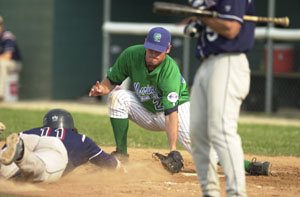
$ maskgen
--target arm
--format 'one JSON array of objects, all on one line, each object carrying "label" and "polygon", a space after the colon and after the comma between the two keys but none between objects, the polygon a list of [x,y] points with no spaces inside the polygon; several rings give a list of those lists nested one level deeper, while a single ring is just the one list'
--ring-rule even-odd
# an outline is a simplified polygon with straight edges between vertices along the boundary
[{"label": "arm", "polygon": [[235,21],[222,19],[218,18],[210,17],[201,17],[200,20],[204,23],[211,28],[220,35],[228,39],[233,39],[237,36],[240,31],[241,27],[241,25],[239,22]]},{"label": "arm", "polygon": [[102,80],[101,85],[99,81],[96,82],[96,83],[91,89],[89,93],[89,96],[100,96],[105,95],[109,93],[114,89],[116,85],[112,84],[108,78],[106,76],[106,78]]},{"label": "arm", "polygon": [[10,60],[12,57],[12,52],[10,51],[6,51],[6,52],[0,55],[0,60]]},{"label": "arm", "polygon": [[178,111],[175,111],[165,116],[165,122],[167,135],[169,143],[170,149],[170,151],[172,151],[176,150],[176,146],[178,135]]},{"label": "arm", "polygon": [[119,161],[112,155],[107,153],[98,146],[93,140],[88,137],[85,137],[84,140],[81,150],[83,151],[81,155],[81,160],[84,160],[89,161],[97,166],[112,169],[119,169],[121,165]]},{"label": "arm", "polygon": [[101,153],[91,159],[90,158],[90,162],[98,166],[106,168],[116,169],[121,165],[119,161],[113,156],[112,155],[107,153],[103,151]]}]

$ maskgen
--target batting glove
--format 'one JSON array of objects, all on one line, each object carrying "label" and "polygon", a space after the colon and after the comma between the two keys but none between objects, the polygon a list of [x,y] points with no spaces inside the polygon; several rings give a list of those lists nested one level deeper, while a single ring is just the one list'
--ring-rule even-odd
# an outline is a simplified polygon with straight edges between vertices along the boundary
[{"label": "batting glove", "polygon": [[190,20],[186,25],[184,29],[184,35],[187,37],[191,38],[195,38],[200,37],[200,36],[202,32],[203,26],[202,28],[202,23],[198,20],[196,21]]}]

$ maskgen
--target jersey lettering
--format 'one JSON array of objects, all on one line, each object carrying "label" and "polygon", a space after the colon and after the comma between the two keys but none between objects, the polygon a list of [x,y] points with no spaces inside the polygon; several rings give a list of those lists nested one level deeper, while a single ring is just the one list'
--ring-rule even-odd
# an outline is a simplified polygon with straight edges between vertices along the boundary
[{"label": "jersey lettering", "polygon": [[136,94],[140,99],[141,102],[145,102],[151,99],[153,99],[153,103],[155,102],[156,103],[154,100],[156,100],[162,97],[157,93],[157,92],[156,88],[154,86],[150,86],[148,85],[144,87],[140,87],[140,83],[138,82],[133,83]]},{"label": "jersey lettering", "polygon": [[[64,128],[58,128],[53,131],[56,133],[55,137],[60,138],[58,139],[64,140],[66,132]],[[40,129],[41,131],[41,136],[50,136],[51,128],[49,127],[44,127]]]},{"label": "jersey lettering", "polygon": [[49,127],[44,127],[40,129],[41,131],[41,136],[49,136],[50,134],[51,128]]},{"label": "jersey lettering", "polygon": [[162,110],[163,109],[161,100],[155,99],[153,99],[153,103],[156,110]]},{"label": "jersey lettering", "polygon": [[65,134],[66,132],[64,128],[58,128],[53,131],[56,132],[56,137],[62,139],[60,140],[64,140]]}]

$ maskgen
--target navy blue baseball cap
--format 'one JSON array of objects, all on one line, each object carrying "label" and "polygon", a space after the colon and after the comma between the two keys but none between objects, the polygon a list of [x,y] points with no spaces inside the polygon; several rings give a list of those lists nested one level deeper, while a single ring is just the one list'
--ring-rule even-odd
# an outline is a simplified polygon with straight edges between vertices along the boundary
[{"label": "navy blue baseball cap", "polygon": [[168,48],[171,42],[171,35],[169,31],[161,27],[154,27],[156,28],[152,28],[148,34],[146,42],[145,41],[144,46],[145,48],[160,52],[165,52]]}]

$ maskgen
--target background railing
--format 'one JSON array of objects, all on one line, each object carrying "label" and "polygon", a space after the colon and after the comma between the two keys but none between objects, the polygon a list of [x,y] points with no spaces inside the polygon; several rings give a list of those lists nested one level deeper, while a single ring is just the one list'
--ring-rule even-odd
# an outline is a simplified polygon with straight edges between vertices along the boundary
[{"label": "background railing", "polygon": [[[246,105],[244,109],[257,111],[264,110],[267,114],[278,110],[278,102],[280,95],[270,96],[265,95],[268,93],[272,95],[277,93],[272,93],[269,89],[274,89],[274,77],[282,81],[286,79],[296,79],[300,79],[300,73],[296,72],[284,73],[275,73],[271,72],[271,79],[267,71],[268,55],[269,51],[267,45],[265,45],[265,51],[261,51],[264,55],[266,65],[262,66],[255,65],[254,67],[260,67],[252,69],[252,81],[254,82],[253,87],[253,95],[249,95]],[[184,37],[183,30],[184,26],[180,26],[168,23],[148,23],[116,22],[104,22],[103,27],[103,31],[106,36],[113,35],[127,35],[146,36],[149,30],[153,27],[158,26],[162,26],[169,30],[173,36],[177,36],[182,37],[183,41],[182,50],[182,71],[183,75],[187,81],[191,81],[190,69],[191,65],[190,58],[191,56],[190,51],[190,43],[196,41],[189,38]],[[269,39],[286,43],[300,40],[300,29],[284,29],[272,27],[257,27],[255,30],[255,38],[257,42],[265,42]],[[106,54],[103,59],[103,70],[104,76],[109,65],[113,65],[109,62],[110,46],[111,48],[110,42],[105,42],[103,46],[103,54]],[[255,80],[265,80],[264,84],[269,84],[265,88],[261,87],[261,82],[259,85],[255,85]],[[281,87],[287,90],[291,88],[292,93],[294,90],[287,83],[287,87]],[[272,43],[272,51],[276,50],[276,44],[274,47]],[[266,108],[268,103],[270,108]],[[289,93],[281,93],[287,95]],[[294,102],[298,105],[297,101]],[[294,83],[298,83],[298,80]],[[276,83],[281,83],[275,81]]]}]

